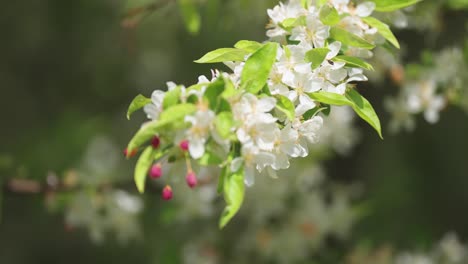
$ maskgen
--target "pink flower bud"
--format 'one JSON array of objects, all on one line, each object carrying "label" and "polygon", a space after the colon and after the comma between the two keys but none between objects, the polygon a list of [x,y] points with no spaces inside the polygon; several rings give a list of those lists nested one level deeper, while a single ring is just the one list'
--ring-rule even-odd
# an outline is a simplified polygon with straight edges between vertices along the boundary
[{"label": "pink flower bud", "polygon": [[149,171],[149,175],[152,179],[156,179],[161,177],[162,175],[162,169],[160,164],[159,163],[152,166]]},{"label": "pink flower bud", "polygon": [[173,195],[172,188],[168,185],[166,185],[163,190],[162,193],[162,198],[165,200],[171,200]]},{"label": "pink flower bud", "polygon": [[156,135],[152,138],[151,143],[151,144],[155,150],[156,149],[160,146],[160,138]]},{"label": "pink flower bud", "polygon": [[195,173],[190,171],[190,172],[187,173],[186,177],[186,181],[188,185],[190,188],[194,188],[197,184],[197,178],[195,174]]},{"label": "pink flower bud", "polygon": [[184,151],[188,151],[189,147],[189,143],[188,140],[184,140],[180,142],[179,147]]}]

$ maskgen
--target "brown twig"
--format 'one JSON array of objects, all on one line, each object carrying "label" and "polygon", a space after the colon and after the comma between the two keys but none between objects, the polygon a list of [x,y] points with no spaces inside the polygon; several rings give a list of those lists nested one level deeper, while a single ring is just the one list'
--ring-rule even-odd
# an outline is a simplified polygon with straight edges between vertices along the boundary
[{"label": "brown twig", "polygon": [[133,28],[137,26],[140,22],[154,12],[166,6],[170,3],[174,1],[175,0],[161,0],[163,1],[154,2],[143,6],[130,9],[126,12],[121,23],[122,27],[127,28]]}]

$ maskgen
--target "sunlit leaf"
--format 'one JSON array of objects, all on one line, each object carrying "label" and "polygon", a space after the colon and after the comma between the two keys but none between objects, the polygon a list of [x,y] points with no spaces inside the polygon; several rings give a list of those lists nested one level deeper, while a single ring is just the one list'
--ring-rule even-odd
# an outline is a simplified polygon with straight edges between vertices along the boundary
[{"label": "sunlit leaf", "polygon": [[130,119],[131,114],[132,114],[136,111],[142,108],[146,105],[150,103],[151,103],[151,99],[144,96],[140,94],[135,97],[130,104],[127,111],[127,119]]},{"label": "sunlit leaf", "polygon": [[245,191],[244,178],[244,171],[241,167],[237,172],[226,175],[225,174],[223,187],[224,191],[224,197],[226,204],[226,206],[221,216],[219,223],[219,227],[222,228],[232,219],[239,210],[243,202],[244,198]]},{"label": "sunlit leaf", "polygon": [[206,54],[201,58],[195,61],[197,63],[214,63],[230,61],[243,61],[246,55],[251,54],[247,51],[242,49],[230,48],[221,48],[216,50],[209,52]]},{"label": "sunlit leaf", "polygon": [[295,107],[293,103],[286,97],[281,95],[276,95],[275,98],[277,99],[276,108],[279,110],[284,113],[289,120],[294,120],[295,116]]},{"label": "sunlit leaf", "polygon": [[305,58],[306,62],[310,62],[311,64],[311,68],[314,69],[315,69],[320,66],[325,59],[327,55],[330,51],[328,48],[315,48],[313,49],[312,49],[306,53]]},{"label": "sunlit leaf", "polygon": [[213,153],[208,151],[205,151],[204,155],[199,159],[197,161],[199,165],[203,166],[218,165],[222,163],[223,162],[222,159]]},{"label": "sunlit leaf", "polygon": [[351,106],[356,113],[365,121],[371,125],[377,132],[382,139],[380,121],[371,104],[355,90],[351,89],[344,95],[334,93],[326,92],[319,92],[309,93],[308,95],[314,100],[322,103],[339,106]]},{"label": "sunlit leaf", "polygon": [[322,23],[326,25],[332,26],[338,24],[340,20],[340,17],[337,11],[333,6],[329,5],[323,5],[320,10],[319,17]]},{"label": "sunlit leaf", "polygon": [[230,135],[232,132],[232,128],[234,125],[234,121],[233,116],[231,112],[222,112],[216,116],[215,121],[215,127],[217,132],[222,138],[227,139]]},{"label": "sunlit leaf", "polygon": [[364,39],[341,28],[336,27],[332,27],[330,30],[330,37],[348,46],[358,47],[361,48],[368,49],[372,49],[376,46]]},{"label": "sunlit leaf", "polygon": [[355,90],[351,89],[346,95],[353,103],[352,107],[357,114],[374,128],[383,140],[380,121],[372,106],[367,99],[366,99]]},{"label": "sunlit leaf", "polygon": [[241,75],[241,87],[248,92],[255,94],[259,92],[263,88],[266,83],[270,73],[272,67],[276,59],[277,49],[278,45],[275,43],[268,43],[251,55],[246,62]]},{"label": "sunlit leaf", "polygon": [[368,70],[374,70],[373,66],[365,61],[359,58],[350,56],[341,55],[334,58],[333,57],[333,61],[341,62],[345,62],[346,64],[346,66],[353,67],[362,68]]},{"label": "sunlit leaf", "polygon": [[376,6],[375,10],[381,12],[390,12],[407,7],[415,4],[423,0],[372,0],[376,5]]},{"label": "sunlit leaf", "polygon": [[178,103],[179,100],[181,95],[181,86],[176,86],[171,90],[166,92],[164,96],[163,103],[163,109],[166,109]]},{"label": "sunlit leaf", "polygon": [[244,50],[250,53],[253,53],[263,46],[263,44],[259,43],[260,42],[246,40],[243,40],[239,41],[233,46],[238,49]]},{"label": "sunlit leaf", "polygon": [[148,173],[149,170],[153,162],[153,152],[154,150],[152,146],[149,146],[143,151],[138,160],[135,167],[134,176],[134,180],[138,190],[141,193],[143,193],[145,189],[145,184]]},{"label": "sunlit leaf", "polygon": [[379,33],[393,45],[398,48],[400,48],[399,42],[398,41],[391,30],[389,26],[381,21],[373,17],[365,17],[361,19],[367,24],[372,27],[377,29]]}]

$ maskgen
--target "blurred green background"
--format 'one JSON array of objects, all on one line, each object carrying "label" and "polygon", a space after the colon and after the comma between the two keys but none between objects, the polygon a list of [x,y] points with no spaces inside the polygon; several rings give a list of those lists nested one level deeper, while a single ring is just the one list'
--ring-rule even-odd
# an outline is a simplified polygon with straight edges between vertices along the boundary
[{"label": "blurred green background", "polygon": [[[239,39],[264,40],[264,28],[267,21],[265,9],[277,3],[273,0],[257,2],[226,0],[217,5],[208,3],[200,8],[203,23],[200,34],[194,36],[187,33],[176,5],[171,4],[146,17],[136,28],[125,28],[121,26],[126,3],[111,0],[93,1],[30,0],[26,1],[3,1],[0,10],[0,23],[3,32],[0,44],[0,121],[0,176],[3,180],[14,177],[44,181],[48,174],[54,173],[60,176],[79,165],[89,142],[96,135],[108,135],[114,143],[122,149],[144,117],[141,113],[130,121],[125,118],[126,106],[137,93],[148,95],[155,89],[165,89],[165,82],[169,80],[186,84],[194,83],[199,74],[209,75],[210,65],[196,65],[193,61],[211,49],[231,46]],[[327,175],[332,179],[346,183],[357,181],[363,183],[365,199],[373,210],[354,227],[352,241],[368,241],[376,245],[390,243],[399,248],[428,246],[448,231],[454,231],[463,239],[468,238],[468,124],[466,114],[459,109],[446,109],[437,125],[429,125],[419,117],[416,132],[393,135],[386,133],[383,142],[361,121],[362,140],[349,156],[336,158],[326,163]],[[111,238],[101,245],[92,244],[84,230],[67,230],[61,213],[50,213],[45,207],[43,194],[22,194],[5,191],[2,197],[0,231],[0,263],[178,263],[178,241],[155,221],[160,207],[157,195],[145,197],[150,202],[141,218],[145,239],[122,245]],[[438,49],[459,43],[463,40],[468,15],[466,11],[440,10],[438,19],[443,22],[437,32],[398,31],[397,35],[406,48],[403,57],[405,61],[416,61],[424,48]],[[391,94],[395,88],[389,80],[376,84],[366,84],[362,89],[374,104],[385,125],[388,117],[381,106],[384,94]],[[120,174],[131,179],[132,163],[120,156]],[[180,237],[199,223],[195,222],[189,226],[177,227]],[[213,223],[213,232],[222,232]],[[229,238],[226,233],[225,245],[229,246]]]}]

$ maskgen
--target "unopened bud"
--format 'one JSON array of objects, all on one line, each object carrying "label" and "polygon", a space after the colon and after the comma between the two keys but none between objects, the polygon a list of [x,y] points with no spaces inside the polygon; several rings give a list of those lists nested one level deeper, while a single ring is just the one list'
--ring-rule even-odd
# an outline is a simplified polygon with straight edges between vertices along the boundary
[{"label": "unopened bud", "polygon": [[156,149],[160,146],[160,138],[156,135],[152,138],[151,143],[151,144],[155,150]]},{"label": "unopened bud", "polygon": [[188,151],[189,147],[189,143],[188,140],[184,140],[180,142],[179,147],[184,151]]},{"label": "unopened bud", "polygon": [[127,157],[132,157],[136,155],[138,150],[136,147],[135,149],[133,149],[129,154],[128,149],[125,149],[123,152],[124,156]]},{"label": "unopened bud", "polygon": [[173,195],[172,188],[168,185],[166,185],[163,190],[162,193],[162,198],[165,200],[171,200]]},{"label": "unopened bud", "polygon": [[161,177],[162,175],[162,169],[160,164],[159,163],[152,166],[149,171],[149,175],[152,179],[156,179]]},{"label": "unopened bud", "polygon": [[194,188],[197,184],[197,178],[194,172],[191,171],[187,173],[186,177],[186,181],[188,185],[190,188]]}]

